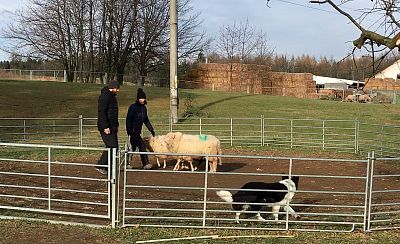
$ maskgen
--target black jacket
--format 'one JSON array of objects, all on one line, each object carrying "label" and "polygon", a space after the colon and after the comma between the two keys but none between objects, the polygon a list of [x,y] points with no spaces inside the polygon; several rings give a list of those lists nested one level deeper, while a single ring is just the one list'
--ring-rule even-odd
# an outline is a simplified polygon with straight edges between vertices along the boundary
[{"label": "black jacket", "polygon": [[116,94],[111,93],[109,90],[107,86],[101,90],[101,95],[99,96],[98,103],[98,118],[97,123],[98,129],[99,131],[103,131],[104,129],[109,128],[112,130],[118,130],[119,123],[118,120],[118,105],[116,97]]},{"label": "black jacket", "polygon": [[129,107],[126,119],[126,124],[127,134],[129,135],[133,135],[134,133],[139,134],[141,134],[141,132],[143,124],[145,124],[149,131],[153,131],[153,127],[149,120],[147,113],[147,109],[146,106],[141,104],[137,101]]}]

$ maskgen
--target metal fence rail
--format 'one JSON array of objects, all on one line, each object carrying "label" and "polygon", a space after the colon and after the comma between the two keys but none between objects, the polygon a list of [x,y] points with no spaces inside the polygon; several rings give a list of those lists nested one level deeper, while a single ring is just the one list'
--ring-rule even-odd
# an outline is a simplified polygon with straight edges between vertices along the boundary
[{"label": "metal fence rail", "polygon": [[[94,169],[93,158],[98,158],[100,152],[106,149],[43,145],[0,143],[0,218],[19,218],[34,219],[43,218],[57,222],[61,218],[67,217],[67,222],[73,223],[82,222],[92,224],[102,221],[115,227],[119,221],[118,212],[122,213],[121,226],[176,227],[191,228],[249,229],[260,230],[295,230],[348,232],[357,229],[368,231],[400,228],[400,218],[400,158],[375,158],[374,154],[361,160],[350,159],[278,157],[239,155],[189,155],[205,157],[205,163],[199,165],[198,171],[173,171],[165,169],[146,170],[127,168],[128,157],[144,153],[124,151],[124,157],[122,205],[118,207],[117,176],[117,164],[118,156],[115,149],[109,159],[108,169],[113,165],[107,176],[101,176]],[[282,175],[300,176],[299,186],[292,201],[280,210],[278,222],[271,218],[271,208],[265,208],[260,212],[265,221],[241,215],[240,222],[236,224],[235,213],[230,204],[223,201],[216,194],[216,190],[225,190],[235,193],[246,183],[254,181],[267,182],[278,182]],[[220,166],[217,173],[208,173],[208,157],[223,157],[224,165]],[[297,219],[288,212],[286,206],[291,206],[301,218]],[[155,157],[155,153],[146,152],[151,157]],[[179,156],[170,152],[170,156]],[[258,212],[251,212],[254,216]]]},{"label": "metal fence rail", "polygon": [[[94,154],[97,158],[105,149],[44,145],[0,143],[0,209],[2,217],[13,217],[20,216],[31,219],[38,219],[48,214],[47,218],[51,219],[55,222],[60,218],[54,218],[55,215],[70,217],[62,222],[79,222],[90,223],[90,219],[103,219],[109,224],[111,220],[115,226],[115,214],[113,209],[115,198],[115,178],[109,169],[108,175],[101,177],[99,173],[95,171],[93,163],[84,159]],[[112,157],[110,148],[108,149],[109,163],[103,168],[112,169],[110,165],[116,165],[115,160],[116,156]]]},{"label": "metal fence rail", "polygon": [[[179,131],[190,134],[211,134],[217,136],[223,145],[232,146],[257,146],[266,147],[316,149],[353,153],[366,153],[374,150],[380,157],[395,157],[400,156],[400,141],[397,136],[400,132],[400,126],[392,126],[363,123],[358,120],[330,120],[308,119],[267,118],[262,115],[258,118],[192,118],[182,119],[174,125],[168,118],[155,118],[151,120],[156,130],[158,135],[165,134],[171,131]],[[93,147],[102,146],[103,144],[97,130],[96,118],[87,118],[80,116],[76,118],[0,118],[0,142],[33,143]],[[128,140],[124,130],[125,120],[120,120],[121,127],[119,137],[122,145]]]},{"label": "metal fence rail", "polygon": [[[263,161],[264,168],[274,165],[280,165],[279,172],[287,172],[283,175],[300,176],[299,188],[293,200],[290,204],[302,218],[295,219],[285,210],[280,210],[281,217],[279,223],[270,218],[265,221],[261,221],[254,218],[240,219],[239,225],[235,221],[235,211],[231,209],[231,204],[224,202],[214,193],[218,190],[227,190],[233,193],[239,190],[244,183],[254,181],[277,182],[283,173],[264,173],[241,170],[236,170],[213,173],[207,173],[208,165],[206,160],[204,171],[184,171],[125,169],[125,175],[122,226],[129,226],[138,225],[152,227],[216,228],[227,229],[284,230],[330,231],[341,232],[353,231],[356,227],[367,231],[366,225],[369,219],[368,204],[369,195],[370,159],[360,160],[274,157],[254,156],[223,155],[224,164],[244,162],[249,165],[258,161]],[[306,168],[319,167],[323,165],[330,165],[320,174],[310,174]],[[339,167],[354,168],[335,175],[329,174],[330,167]],[[271,209],[264,209],[261,214],[271,214]],[[142,154],[134,152],[126,152],[126,158],[131,154]],[[203,155],[207,158],[214,155]]]},{"label": "metal fence rail", "polygon": [[399,199],[400,187],[399,182],[400,176],[400,172],[399,168],[400,164],[400,158],[378,158],[372,161],[372,169],[373,171],[370,190],[371,198],[369,204],[369,211],[371,216],[368,225],[368,230],[377,230],[400,229],[400,197]]}]

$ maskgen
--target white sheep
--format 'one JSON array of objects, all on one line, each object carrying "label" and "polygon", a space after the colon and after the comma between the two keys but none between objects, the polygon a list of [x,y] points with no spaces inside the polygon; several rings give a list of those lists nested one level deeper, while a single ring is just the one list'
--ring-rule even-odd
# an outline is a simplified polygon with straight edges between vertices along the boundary
[{"label": "white sheep", "polygon": [[367,95],[363,94],[364,95],[360,95],[358,99],[359,102],[365,102],[363,103],[371,102],[371,97]]},{"label": "white sheep", "polygon": [[355,100],[355,95],[348,95],[345,99],[346,102],[354,102]]},{"label": "white sheep", "polygon": [[[193,135],[183,134],[180,132],[172,132],[165,135],[166,146],[170,152],[176,153],[187,154],[222,154],[219,138],[218,140],[215,136],[209,135]],[[178,156],[176,166],[175,164],[174,170],[179,170],[181,161],[188,161],[190,165],[192,171],[196,170],[193,166],[193,160],[197,159],[199,160],[204,157],[198,156]],[[208,157],[210,172],[217,172],[217,164],[222,164],[221,157]]]},{"label": "white sheep", "polygon": [[[170,153],[166,145],[165,139],[165,135],[158,135],[160,136],[150,137],[145,137],[144,140],[148,149],[150,152],[161,153]],[[163,168],[166,168],[166,160],[170,158],[172,158],[176,159],[176,157],[165,155],[155,155],[157,160],[158,167],[160,167],[160,161],[158,160],[163,160]]]}]

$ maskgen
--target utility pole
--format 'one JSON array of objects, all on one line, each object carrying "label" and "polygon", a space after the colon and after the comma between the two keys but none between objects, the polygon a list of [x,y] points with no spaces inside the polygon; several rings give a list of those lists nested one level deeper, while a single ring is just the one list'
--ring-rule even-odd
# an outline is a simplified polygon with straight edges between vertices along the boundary
[{"label": "utility pole", "polygon": [[177,66],[178,66],[177,59],[177,27],[178,29],[177,22],[177,7],[176,0],[170,0],[170,116],[173,123],[178,123],[178,106],[179,102],[178,95],[178,87]]}]

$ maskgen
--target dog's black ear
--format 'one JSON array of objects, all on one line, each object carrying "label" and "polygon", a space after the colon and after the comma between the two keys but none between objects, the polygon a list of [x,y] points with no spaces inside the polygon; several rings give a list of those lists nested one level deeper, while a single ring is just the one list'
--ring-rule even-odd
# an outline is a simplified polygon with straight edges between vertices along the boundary
[{"label": "dog's black ear", "polygon": [[285,176],[283,172],[282,175],[282,180],[289,179],[289,178],[286,174]]},{"label": "dog's black ear", "polygon": [[297,188],[298,187],[299,177],[300,176],[293,176],[292,179],[292,180],[295,184]]}]

